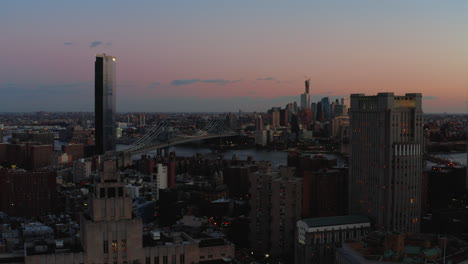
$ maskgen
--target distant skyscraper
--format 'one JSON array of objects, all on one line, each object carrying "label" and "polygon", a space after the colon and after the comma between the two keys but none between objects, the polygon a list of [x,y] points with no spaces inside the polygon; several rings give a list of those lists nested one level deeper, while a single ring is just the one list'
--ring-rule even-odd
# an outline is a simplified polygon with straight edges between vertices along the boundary
[{"label": "distant skyscraper", "polygon": [[311,103],[312,119],[312,120],[316,121],[314,120],[317,120],[317,103]]},{"label": "distant skyscraper", "polygon": [[309,91],[310,83],[310,79],[307,79],[305,82],[305,93],[303,94],[301,94],[301,107],[302,109],[306,108],[310,108],[310,96]]},{"label": "distant skyscraper", "polygon": [[350,141],[351,145],[349,190],[350,200],[349,209],[352,214],[357,213],[367,215],[371,217],[376,227],[380,229],[414,232],[419,232],[421,209],[421,191],[422,173],[423,127],[422,95],[418,93],[407,94],[403,96],[396,96],[392,93],[380,93],[376,96],[366,96],[362,94],[351,94],[350,126],[351,130]]},{"label": "distant skyscraper", "polygon": [[331,108],[329,100],[329,97],[325,97],[321,100],[323,115],[325,120],[328,121],[331,119]]},{"label": "distant skyscraper", "polygon": [[115,118],[116,97],[115,62],[115,57],[109,55],[102,54],[96,55],[95,68],[95,124],[96,154],[102,154],[106,152],[115,150],[115,139],[116,135]]}]

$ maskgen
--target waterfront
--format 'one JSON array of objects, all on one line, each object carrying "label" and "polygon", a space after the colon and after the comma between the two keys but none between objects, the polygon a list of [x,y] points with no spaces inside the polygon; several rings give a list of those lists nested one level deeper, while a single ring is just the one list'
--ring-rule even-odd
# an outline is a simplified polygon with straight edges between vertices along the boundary
[{"label": "waterfront", "polygon": [[[241,149],[237,150],[233,149],[220,153],[226,159],[232,159],[234,155],[240,160],[246,160],[250,156],[256,161],[262,161],[260,160],[270,161],[275,169],[279,166],[287,166],[287,157],[289,152],[285,151],[272,151],[252,149]],[[190,157],[195,155],[198,153],[204,155],[211,155],[215,156],[220,154],[214,152],[207,147],[199,146],[192,146],[178,145],[170,148],[170,152],[174,151],[178,157]],[[327,153],[305,153],[308,155],[322,155],[328,158],[337,158],[337,167],[343,167],[346,161],[340,156],[335,154]],[[117,150],[120,150],[126,147],[126,145],[117,145]],[[152,151],[146,154],[152,155],[156,155],[156,151]],[[142,155],[137,155],[132,158],[137,159]]]}]

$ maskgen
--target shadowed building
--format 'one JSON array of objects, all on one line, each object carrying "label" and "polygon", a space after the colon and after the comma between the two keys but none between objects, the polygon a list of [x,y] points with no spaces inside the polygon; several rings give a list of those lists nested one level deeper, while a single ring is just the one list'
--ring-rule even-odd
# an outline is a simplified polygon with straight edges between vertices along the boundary
[{"label": "shadowed building", "polygon": [[103,154],[107,151],[111,151],[115,150],[115,139],[116,135],[115,118],[116,97],[115,92],[116,92],[115,67],[115,57],[109,55],[102,54],[96,55],[95,68],[95,124],[96,154]]},{"label": "shadowed building", "polygon": [[362,94],[351,94],[350,126],[351,130],[350,141],[351,145],[349,185],[349,213],[366,215],[370,217],[376,228],[409,232],[418,232],[420,227],[421,203],[422,163],[423,126],[422,95],[418,93],[407,94],[403,96],[396,96],[392,93],[380,93],[376,96],[366,96]]}]

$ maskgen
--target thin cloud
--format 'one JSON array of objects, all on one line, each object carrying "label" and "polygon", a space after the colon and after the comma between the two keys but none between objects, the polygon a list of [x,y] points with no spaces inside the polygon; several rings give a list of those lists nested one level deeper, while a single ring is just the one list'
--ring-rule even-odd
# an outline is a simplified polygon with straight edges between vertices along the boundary
[{"label": "thin cloud", "polygon": [[216,79],[180,79],[176,80],[173,80],[170,84],[174,86],[177,86],[188,85],[196,83],[206,83],[222,85],[230,84],[240,82],[240,80],[234,80]]},{"label": "thin cloud", "polygon": [[152,89],[156,88],[162,84],[159,82],[154,82],[150,84],[147,88]]},{"label": "thin cloud", "polygon": [[106,46],[112,46],[112,42],[108,42],[107,41]]},{"label": "thin cloud", "polygon": [[423,96],[423,99],[426,100],[438,100],[439,98],[440,97],[432,96]]},{"label": "thin cloud", "polygon": [[258,78],[255,80],[259,81],[263,81],[261,80],[267,81],[271,81],[276,79],[272,77],[266,77],[264,78]]},{"label": "thin cloud", "polygon": [[101,41],[93,41],[92,43],[91,41],[90,48],[93,48],[101,45],[104,43]]},{"label": "thin cloud", "polygon": [[75,44],[72,42],[66,42],[62,43],[66,46],[70,46]]}]

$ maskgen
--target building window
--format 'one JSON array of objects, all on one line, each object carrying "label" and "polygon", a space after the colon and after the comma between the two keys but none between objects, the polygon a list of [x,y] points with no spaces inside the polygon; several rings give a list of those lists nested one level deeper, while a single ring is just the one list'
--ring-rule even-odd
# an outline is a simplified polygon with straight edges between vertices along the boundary
[{"label": "building window", "polygon": [[213,255],[208,255],[209,260],[210,259],[213,258]]},{"label": "building window", "polygon": [[180,264],[185,264],[185,256],[186,255],[182,254],[180,256]]},{"label": "building window", "polygon": [[103,242],[103,251],[106,255],[108,252],[108,242],[109,241],[105,240]]},{"label": "building window", "polygon": [[127,250],[127,243],[126,239],[123,239],[121,242],[121,247],[123,252],[126,252]]},{"label": "building window", "polygon": [[159,256],[155,256],[157,257],[154,257],[154,264],[159,264]]},{"label": "building window", "polygon": [[176,255],[172,255],[172,259],[171,263],[174,264],[176,264]]},{"label": "building window", "polygon": [[114,198],[115,196],[115,188],[108,188],[108,198]]},{"label": "building window", "polygon": [[200,259],[205,259],[205,256],[200,256]]},{"label": "building window", "polygon": [[118,190],[118,197],[123,197],[123,187],[119,187]]},{"label": "building window", "polygon": [[99,197],[101,198],[105,198],[105,188],[100,188],[99,196],[100,195]]},{"label": "building window", "polygon": [[151,264],[150,257],[146,257],[146,264]]},{"label": "building window", "polygon": [[118,245],[117,240],[113,240],[112,245],[113,252],[116,253],[118,252]]},{"label": "building window", "polygon": [[167,256],[163,256],[163,264],[168,264],[168,257]]}]

